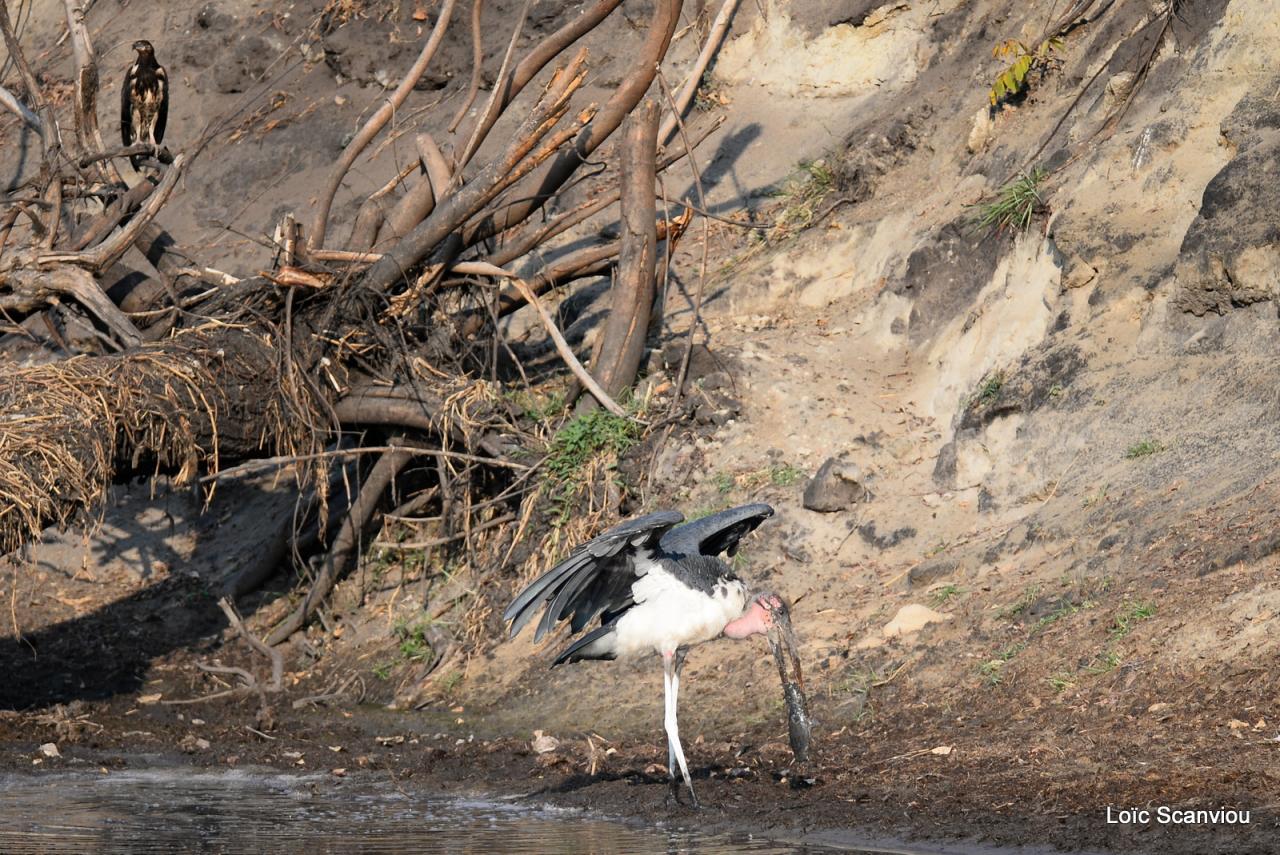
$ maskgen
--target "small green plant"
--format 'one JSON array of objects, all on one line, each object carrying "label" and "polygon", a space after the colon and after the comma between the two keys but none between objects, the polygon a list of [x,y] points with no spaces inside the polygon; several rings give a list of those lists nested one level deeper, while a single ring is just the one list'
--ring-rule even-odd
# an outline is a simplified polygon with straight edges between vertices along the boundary
[{"label": "small green plant", "polygon": [[736,485],[736,480],[731,474],[720,472],[713,477],[713,483],[719,493],[724,494],[730,493]]},{"label": "small green plant", "polygon": [[1043,41],[1033,50],[1019,40],[1008,40],[997,45],[993,50],[993,56],[998,59],[1012,57],[1012,63],[998,75],[989,92],[989,99],[992,107],[1021,95],[1029,89],[1031,76],[1036,72],[1042,72],[1054,63],[1056,54],[1064,47],[1063,38],[1055,36]]},{"label": "small green plant", "polygon": [[996,371],[987,376],[979,385],[971,395],[969,401],[970,406],[982,406],[993,402],[998,399],[1002,390],[1005,380],[1003,372]]},{"label": "small green plant", "polygon": [[438,684],[441,692],[445,695],[452,695],[461,682],[464,676],[462,672],[458,670],[453,670],[446,676],[441,679]]},{"label": "small green plant", "polygon": [[931,598],[935,606],[940,606],[944,605],[950,600],[964,591],[955,584],[946,584],[932,592]]},{"label": "small green plant", "polygon": [[388,679],[395,663],[392,661],[384,661],[375,666],[372,670],[373,675],[378,679],[384,681]]},{"label": "small green plant", "polygon": [[1054,610],[1040,618],[1032,631],[1033,633],[1038,632],[1058,621],[1084,610],[1091,609],[1097,605],[1094,601],[1086,599],[1078,603],[1063,602]]},{"label": "small green plant", "polygon": [[1044,209],[1044,199],[1041,192],[1041,186],[1047,174],[1042,168],[1037,167],[1028,172],[1024,172],[1000,189],[994,201],[977,205],[978,215],[977,223],[979,227],[1000,232],[1010,229],[1022,232],[1029,227],[1036,213]]},{"label": "small green plant", "polygon": [[561,428],[552,439],[544,467],[547,479],[553,483],[552,499],[558,510],[557,516],[560,522],[567,519],[572,508],[572,501],[583,478],[583,471],[589,462],[599,454],[609,452],[620,454],[630,448],[639,440],[641,432],[640,425],[630,418],[617,416],[600,407],[573,419]]},{"label": "small green plant", "polygon": [[1028,647],[1026,641],[1009,644],[1000,650],[993,659],[983,663],[979,666],[979,671],[989,685],[999,685],[1003,679],[1003,669],[1004,665]]},{"label": "small green plant", "polygon": [[1125,454],[1125,458],[1130,460],[1137,459],[1157,454],[1166,450],[1166,446],[1158,440],[1152,439],[1147,439],[1133,445],[1126,450]]},{"label": "small green plant", "polygon": [[785,181],[775,195],[782,200],[783,210],[775,220],[777,230],[784,232],[795,229],[802,229],[810,225],[816,216],[822,203],[836,187],[836,174],[824,159],[800,161],[796,171]]},{"label": "small green plant", "polygon": [[1088,508],[1105,501],[1107,497],[1107,493],[1109,488],[1109,484],[1105,484],[1094,493],[1087,495],[1082,501],[1082,508]]},{"label": "small green plant", "polygon": [[1132,602],[1124,604],[1121,611],[1117,616],[1111,630],[1111,638],[1116,639],[1123,638],[1129,634],[1136,623],[1151,617],[1157,612],[1154,604],[1147,602]]},{"label": "small green plant", "polygon": [[1103,674],[1115,669],[1121,662],[1121,658],[1117,652],[1110,651],[1097,657],[1094,663],[1085,667],[1084,672],[1091,676],[1095,676]]},{"label": "small green plant", "polygon": [[556,416],[564,410],[565,396],[563,390],[556,390],[547,394],[539,394],[525,389],[515,389],[503,393],[503,397],[521,410],[529,418],[535,421],[541,422],[549,420]]},{"label": "small green plant", "polygon": [[769,480],[774,486],[785,487],[793,486],[805,477],[805,473],[801,470],[789,464],[773,465],[769,471]]},{"label": "small green plant", "polygon": [[411,623],[406,619],[399,619],[393,627],[393,633],[399,641],[399,652],[402,658],[408,661],[420,661],[428,657],[431,653],[431,647],[427,640],[426,634],[431,622],[426,620]]},{"label": "small green plant", "polygon": [[1056,692],[1061,692],[1075,684],[1072,675],[1063,672],[1050,676],[1047,680]]},{"label": "small green plant", "polygon": [[1016,619],[1034,605],[1041,589],[1038,585],[1033,585],[1025,590],[1018,600],[1002,609],[997,613],[998,617],[1009,620]]}]

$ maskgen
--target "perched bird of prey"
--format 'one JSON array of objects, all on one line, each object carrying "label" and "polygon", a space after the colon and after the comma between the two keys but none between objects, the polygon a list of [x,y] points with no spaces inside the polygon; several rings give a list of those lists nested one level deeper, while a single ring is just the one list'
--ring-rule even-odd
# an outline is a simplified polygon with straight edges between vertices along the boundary
[{"label": "perched bird of prey", "polygon": [[[158,64],[152,44],[146,40],[137,40],[132,45],[138,56],[126,71],[121,92],[121,131],[123,144],[127,147],[136,143],[146,143],[157,147],[163,140],[167,117],[169,96],[168,77],[164,68]],[[144,159],[142,155],[133,155],[130,160],[136,170]]]},{"label": "perched bird of prey", "polygon": [[793,750],[802,763],[808,748],[810,725],[788,609],[781,597],[769,592],[753,592],[717,555],[734,554],[741,539],[774,513],[767,504],[754,504],[730,509],[686,524],[680,512],[662,511],[625,522],[576,548],[570,556],[532,583],[515,598],[504,614],[514,636],[543,609],[535,638],[546,636],[561,620],[569,620],[571,633],[579,633],[598,617],[601,623],[561,652],[553,664],[658,653],[663,662],[669,776],[673,793],[678,793],[677,767],[688,788],[693,804],[697,804],[678,731],[677,704],[680,673],[688,648],[721,637],[741,639],[767,634],[782,678]]}]

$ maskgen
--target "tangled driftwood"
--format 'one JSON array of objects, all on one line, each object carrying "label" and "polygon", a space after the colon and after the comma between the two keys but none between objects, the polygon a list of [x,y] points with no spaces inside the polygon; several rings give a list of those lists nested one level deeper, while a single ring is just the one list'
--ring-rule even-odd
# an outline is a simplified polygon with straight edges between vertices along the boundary
[{"label": "tangled driftwood", "polygon": [[[76,357],[0,377],[0,549],[14,549],[52,522],[65,523],[97,507],[108,485],[125,472],[173,470],[186,479],[257,457],[295,462],[301,490],[325,503],[332,443],[344,436],[343,455],[370,445],[371,466],[356,468],[361,482],[333,530],[320,523],[314,577],[302,601],[269,636],[275,645],[303,626],[357,559],[390,494],[415,483],[419,505],[435,508],[445,530],[432,544],[456,544],[476,558],[478,537],[500,545],[485,559],[500,570],[530,527],[538,490],[536,443],[504,402],[504,382],[485,355],[500,351],[499,320],[532,302],[564,360],[595,400],[622,415],[615,398],[635,380],[654,302],[660,243],[677,241],[689,219],[661,219],[655,206],[655,176],[685,156],[710,130],[664,149],[738,3],[726,0],[690,79],[663,123],[654,81],[680,19],[681,0],[656,0],[643,42],[615,90],[600,106],[576,102],[592,60],[583,48],[560,60],[619,6],[622,0],[599,0],[519,57],[516,48],[528,3],[517,21],[497,79],[483,107],[454,115],[457,146],[446,150],[425,130],[414,139],[420,162],[393,177],[358,208],[345,247],[331,246],[332,202],[347,173],[384,129],[429,67],[453,17],[454,0],[444,0],[412,68],[344,149],[309,217],[290,215],[279,226],[272,268],[240,281],[179,252],[160,222],[169,193],[202,149],[200,142],[175,155],[142,147],[107,151],[96,123],[97,69],[81,2],[65,0],[76,70],[72,136],[42,93],[1,3],[0,27],[24,91],[0,90],[0,102],[41,135],[42,169],[0,203],[0,308],[12,322],[31,324],[72,304],[91,318],[108,354]],[[550,289],[618,266],[609,319],[588,374],[538,300]],[[523,280],[511,268],[550,240],[621,202],[622,236],[570,252]],[[102,291],[106,274],[129,246],[140,248],[160,274],[120,293]],[[611,167],[582,178],[581,167],[628,121],[626,141]],[[485,145],[498,122],[520,104],[527,105],[504,145]],[[149,157],[141,178],[130,188],[114,163],[131,154]],[[479,1],[471,18],[475,68],[463,108],[479,95]],[[562,212],[541,216],[572,180],[582,202]],[[520,98],[540,78],[541,90]]]}]

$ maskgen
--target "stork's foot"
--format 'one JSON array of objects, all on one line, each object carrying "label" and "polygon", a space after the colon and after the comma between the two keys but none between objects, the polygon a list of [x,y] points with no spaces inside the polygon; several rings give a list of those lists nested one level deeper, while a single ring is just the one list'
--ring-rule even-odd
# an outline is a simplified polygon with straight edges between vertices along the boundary
[{"label": "stork's foot", "polygon": [[695,810],[701,810],[701,806],[692,787],[690,782],[688,789],[691,802],[691,807]]},{"label": "stork's foot", "polygon": [[[676,805],[683,805],[683,801],[681,797],[681,791],[686,788],[681,786],[681,782],[672,777],[669,781],[669,786],[667,794],[664,800],[664,806],[671,807],[673,803]],[[687,788],[690,799],[690,807],[695,810],[700,810],[701,806],[690,783]]]}]

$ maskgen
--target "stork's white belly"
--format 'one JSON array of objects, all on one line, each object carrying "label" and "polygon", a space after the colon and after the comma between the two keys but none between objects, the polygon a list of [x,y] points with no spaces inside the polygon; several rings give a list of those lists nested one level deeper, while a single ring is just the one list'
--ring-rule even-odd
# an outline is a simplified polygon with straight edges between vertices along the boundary
[{"label": "stork's white belly", "polygon": [[616,651],[618,656],[632,656],[655,652],[660,653],[705,642],[720,635],[727,623],[742,615],[748,595],[743,581],[733,579],[717,584],[711,594],[690,588],[674,577],[656,563],[649,562],[646,571],[633,585],[632,590],[636,604],[619,619],[616,626]]}]

